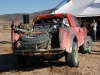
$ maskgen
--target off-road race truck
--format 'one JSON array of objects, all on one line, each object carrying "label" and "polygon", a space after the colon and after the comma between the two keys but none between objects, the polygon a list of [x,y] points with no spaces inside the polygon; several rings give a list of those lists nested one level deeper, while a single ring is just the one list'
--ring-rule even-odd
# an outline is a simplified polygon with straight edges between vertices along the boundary
[{"label": "off-road race truck", "polygon": [[36,17],[33,22],[34,22],[32,29],[28,30],[30,31],[25,30],[17,29],[13,31],[11,31],[12,46],[12,50],[14,54],[16,54],[17,61],[20,66],[23,67],[30,66],[32,62],[32,60],[37,60],[38,58],[37,59],[33,59],[33,57],[39,57],[37,56],[43,57],[47,60],[50,60],[54,58],[57,59],[60,57],[65,56],[65,61],[68,66],[74,67],[78,66],[78,52],[86,53],[90,53],[92,48],[92,41],[91,37],[87,35],[87,29],[85,27],[81,27],[81,24],[79,20],[74,16],[70,14],[52,14],[48,15],[41,15]]}]

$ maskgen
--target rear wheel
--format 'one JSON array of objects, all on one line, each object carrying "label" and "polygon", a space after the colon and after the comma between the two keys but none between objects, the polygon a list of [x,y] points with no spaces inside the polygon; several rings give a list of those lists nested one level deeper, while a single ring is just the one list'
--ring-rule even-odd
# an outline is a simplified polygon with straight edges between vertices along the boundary
[{"label": "rear wheel", "polygon": [[85,44],[84,44],[78,48],[81,49],[79,51],[84,54],[89,53],[91,53],[92,47],[92,40],[90,36],[87,36]]},{"label": "rear wheel", "polygon": [[71,67],[77,67],[78,65],[78,46],[76,42],[73,42],[72,48],[72,52],[71,53],[67,53],[66,51],[65,56],[66,64]]},{"label": "rear wheel", "polygon": [[27,56],[17,55],[17,62],[20,67],[29,67],[31,65],[32,61],[31,57],[29,56]]}]

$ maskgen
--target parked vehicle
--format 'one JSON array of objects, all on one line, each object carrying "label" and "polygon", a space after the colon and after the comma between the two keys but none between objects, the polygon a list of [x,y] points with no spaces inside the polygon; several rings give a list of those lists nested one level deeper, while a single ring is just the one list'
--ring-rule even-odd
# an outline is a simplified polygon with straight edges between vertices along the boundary
[{"label": "parked vehicle", "polygon": [[32,62],[32,57],[36,56],[40,56],[46,58],[48,60],[49,60],[58,56],[59,57],[65,56],[65,60],[67,65],[71,67],[75,67],[78,66],[78,50],[83,53],[90,53],[92,48],[92,41],[91,37],[87,35],[87,29],[85,27],[81,27],[80,25],[80,21],[74,16],[70,14],[52,14],[48,15],[43,15],[37,16],[34,20],[33,30],[29,31],[24,31],[18,30],[14,32],[13,30],[12,33],[12,50],[14,54],[16,54],[18,63],[21,67],[30,66]]}]

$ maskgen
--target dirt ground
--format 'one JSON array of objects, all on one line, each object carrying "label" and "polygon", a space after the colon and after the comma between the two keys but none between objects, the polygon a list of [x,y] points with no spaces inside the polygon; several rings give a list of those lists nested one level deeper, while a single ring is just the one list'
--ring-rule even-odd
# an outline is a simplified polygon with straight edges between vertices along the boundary
[{"label": "dirt ground", "polygon": [[79,53],[79,66],[75,68],[76,67],[69,67],[65,65],[64,57],[59,60],[59,62],[50,62],[52,63],[44,62],[34,62],[31,67],[25,69],[24,67],[24,69],[19,67],[16,61],[16,56],[12,53],[11,48],[10,33],[10,31],[3,31],[1,32],[0,33],[0,75],[100,75],[100,42],[93,42],[93,52],[90,54],[83,54]]}]

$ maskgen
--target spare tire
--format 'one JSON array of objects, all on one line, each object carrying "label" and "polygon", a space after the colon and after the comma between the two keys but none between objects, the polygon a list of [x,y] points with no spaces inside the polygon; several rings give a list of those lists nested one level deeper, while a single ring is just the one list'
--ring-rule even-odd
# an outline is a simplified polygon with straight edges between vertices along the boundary
[{"label": "spare tire", "polygon": [[[33,32],[34,33],[34,32],[37,32],[38,34],[27,34],[27,35],[23,35],[20,39],[21,42],[28,42],[29,43],[30,42],[30,43],[39,44],[46,42],[49,40],[49,33],[46,30],[43,29],[34,29],[31,33]],[[39,33],[38,32],[39,32]],[[41,32],[41,33],[40,32]],[[40,34],[39,34],[40,33]]]}]

